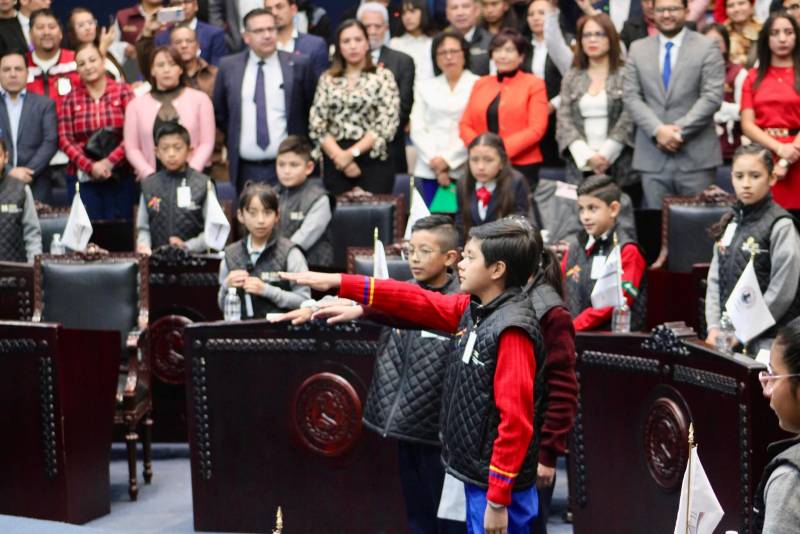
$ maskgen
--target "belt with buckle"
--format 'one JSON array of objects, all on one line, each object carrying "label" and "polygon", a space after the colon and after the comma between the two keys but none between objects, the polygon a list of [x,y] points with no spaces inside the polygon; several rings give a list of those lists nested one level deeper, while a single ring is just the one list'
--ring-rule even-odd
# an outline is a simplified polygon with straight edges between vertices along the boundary
[{"label": "belt with buckle", "polygon": [[800,133],[800,129],[778,128],[764,128],[764,131],[769,135],[773,137],[781,138],[786,137],[795,136]]}]

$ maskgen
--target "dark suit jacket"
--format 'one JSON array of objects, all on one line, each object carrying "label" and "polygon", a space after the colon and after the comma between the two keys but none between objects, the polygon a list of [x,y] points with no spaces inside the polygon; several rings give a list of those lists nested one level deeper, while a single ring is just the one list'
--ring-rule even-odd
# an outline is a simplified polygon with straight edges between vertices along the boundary
[{"label": "dark suit jacket", "polygon": [[[625,45],[626,49],[630,50],[631,44],[636,40],[647,37],[649,36],[646,23],[642,14],[640,14],[635,17],[632,17],[625,21],[622,29],[620,33],[620,39]],[[695,30],[697,25],[693,22],[687,21],[685,25],[688,29]]]},{"label": "dark suit jacket", "polygon": [[[231,180],[235,182],[238,176],[240,129],[241,131],[241,96],[242,82],[250,51],[245,51],[225,57],[220,64],[214,89],[213,100],[217,128],[225,134]],[[277,51],[283,75],[283,86],[288,134],[308,136],[308,118],[316,87],[317,78],[313,74],[309,58],[303,55],[294,55],[281,51]]]},{"label": "dark suit jacket", "polygon": [[[547,132],[540,143],[540,147],[543,159],[542,165],[547,166],[559,166],[563,165],[555,139],[556,121],[556,117],[555,113],[550,113]],[[561,90],[562,75],[548,55],[545,64],[544,79],[548,101],[560,94]],[[523,59],[522,70],[526,72],[531,72],[533,53],[533,50]]]},{"label": "dark suit jacket", "polygon": [[313,72],[318,79],[329,66],[328,46],[325,40],[319,36],[302,33],[298,33],[298,37],[295,41],[295,46],[294,50],[295,54],[301,54],[309,56]]},{"label": "dark suit jacket", "polygon": [[[389,30],[390,36],[399,36],[402,26],[400,10],[401,9],[400,2],[390,1],[387,9],[389,17]],[[339,19],[340,22],[349,19],[355,19],[360,3],[356,1],[356,5],[350,8],[343,10]]]},{"label": "dark suit jacket", "polygon": [[470,48],[470,57],[469,70],[479,76],[490,75],[490,58],[488,52],[488,48],[493,38],[492,34],[480,26],[476,26],[472,38],[469,42]]},{"label": "dark suit jacket", "polygon": [[[214,25],[207,23],[198,20],[196,30],[197,41],[200,48],[201,57],[209,63],[213,65],[218,66],[222,57],[228,54],[228,50],[225,39],[225,34],[224,30]],[[169,30],[165,30],[156,34],[155,45],[160,46],[168,45],[170,39]]]},{"label": "dark suit jacket", "polygon": [[415,68],[413,59],[405,53],[383,46],[380,51],[378,64],[391,71],[398,86],[400,97],[399,125],[394,138],[390,144],[390,153],[395,173],[407,173],[407,162],[405,152],[405,130],[408,124],[411,110],[413,105]]},{"label": "dark suit jacket", "polygon": [[[513,214],[504,214],[504,216],[513,215],[519,215],[531,218],[528,183],[524,176],[516,170],[512,170],[511,179],[511,186],[516,202],[515,209]],[[496,188],[487,207],[486,218],[481,220],[478,209],[478,201],[476,195],[473,193],[470,199],[469,209],[473,226],[478,226],[485,223],[494,221],[498,219],[497,190]],[[460,190],[459,188],[458,201],[458,208],[455,215],[455,223],[460,232],[464,231],[461,199]],[[461,235],[462,242],[466,240],[466,235]]]},{"label": "dark suit jacket", "polygon": [[54,102],[49,98],[28,91],[25,96],[16,139],[12,139],[10,121],[4,98],[0,98],[0,134],[9,148],[9,161],[13,166],[13,153],[17,154],[16,166],[32,168],[36,177],[47,169],[50,161],[58,148],[57,116]]},{"label": "dark suit jacket", "polygon": [[3,19],[0,23],[0,58],[7,53],[16,51],[25,54],[28,52],[28,46],[23,33],[22,28],[17,17],[7,19]]}]

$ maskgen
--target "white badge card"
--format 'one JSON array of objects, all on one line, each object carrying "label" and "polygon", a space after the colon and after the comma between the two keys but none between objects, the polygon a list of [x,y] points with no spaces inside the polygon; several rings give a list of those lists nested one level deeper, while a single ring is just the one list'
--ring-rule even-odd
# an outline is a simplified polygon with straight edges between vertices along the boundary
[{"label": "white badge card", "polygon": [[590,277],[593,281],[601,277],[604,271],[606,260],[606,256],[595,256],[593,259]]},{"label": "white badge card", "polygon": [[177,206],[180,208],[189,208],[191,204],[191,190],[189,186],[185,185],[185,181],[177,190]]},{"label": "white badge card", "polygon": [[62,77],[57,79],[57,91],[59,96],[65,96],[71,92],[72,87],[69,78]]},{"label": "white badge card", "polygon": [[464,352],[462,356],[462,361],[466,364],[470,362],[473,350],[476,342],[477,336],[474,330],[469,333],[466,344]]},{"label": "white badge card", "polygon": [[735,234],[737,227],[737,222],[730,222],[726,227],[724,232],[720,240],[720,246],[724,247],[728,247],[731,243]]}]

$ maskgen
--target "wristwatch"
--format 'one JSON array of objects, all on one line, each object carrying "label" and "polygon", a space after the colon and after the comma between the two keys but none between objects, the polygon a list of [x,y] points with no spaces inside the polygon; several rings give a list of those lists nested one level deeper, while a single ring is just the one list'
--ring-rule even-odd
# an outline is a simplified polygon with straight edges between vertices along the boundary
[{"label": "wristwatch", "polygon": [[354,159],[359,157],[361,155],[361,151],[356,147],[355,146],[351,148],[350,151]]},{"label": "wristwatch", "polygon": [[780,158],[777,163],[778,165],[779,166],[783,168],[788,168],[789,166],[789,161],[784,158]]}]

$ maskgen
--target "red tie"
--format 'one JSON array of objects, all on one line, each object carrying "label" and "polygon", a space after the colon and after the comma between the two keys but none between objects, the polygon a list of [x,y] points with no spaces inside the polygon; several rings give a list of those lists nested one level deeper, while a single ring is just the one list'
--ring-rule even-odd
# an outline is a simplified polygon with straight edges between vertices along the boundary
[{"label": "red tie", "polygon": [[487,207],[490,201],[492,194],[487,188],[482,186],[476,190],[476,196],[483,206],[483,207]]}]

